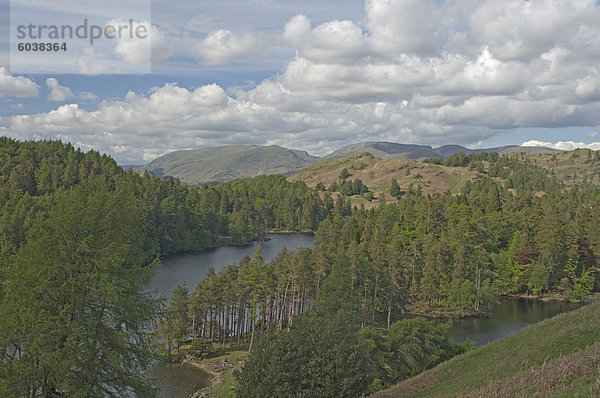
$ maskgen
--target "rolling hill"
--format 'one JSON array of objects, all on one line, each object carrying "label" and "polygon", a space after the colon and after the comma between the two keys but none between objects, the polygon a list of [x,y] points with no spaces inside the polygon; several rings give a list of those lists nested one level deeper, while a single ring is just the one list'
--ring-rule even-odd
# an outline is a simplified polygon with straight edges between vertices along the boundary
[{"label": "rolling hill", "polygon": [[[327,187],[333,183],[339,181],[339,176],[344,167],[350,174],[349,180],[361,179],[378,197],[381,193],[387,193],[392,179],[396,179],[402,189],[406,189],[411,183],[416,188],[420,185],[424,193],[444,192],[448,190],[457,193],[465,182],[476,177],[478,173],[465,167],[449,167],[435,164],[423,163],[413,159],[401,158],[384,159],[375,157],[368,152],[322,162],[318,162],[305,168],[290,176],[289,181],[303,181],[310,187],[315,187],[320,181]],[[388,199],[392,198],[388,195]]]},{"label": "rolling hill", "polygon": [[238,178],[251,177],[266,174],[288,174],[311,164],[318,159],[303,151],[292,150],[276,146],[233,145],[228,146],[205,148],[194,150],[185,150],[173,152],[160,157],[143,167],[136,169],[142,173],[146,170],[153,175],[163,177],[177,177],[184,183],[190,185],[200,185],[206,183],[219,183]]},{"label": "rolling hill", "polygon": [[[382,159],[403,158],[409,158],[416,159],[421,158],[440,157],[440,154],[434,151],[431,146],[407,144],[402,144],[387,142],[362,142],[345,146],[321,158],[320,161],[327,161],[339,158],[347,157],[356,154],[368,152],[374,156]],[[466,150],[466,148],[460,147]]]},{"label": "rolling hill", "polygon": [[[388,201],[394,201],[390,194],[391,180],[395,179],[402,190],[406,190],[412,185],[415,189],[420,188],[424,194],[445,192],[458,193],[465,183],[486,175],[489,164],[484,162],[484,169],[479,171],[471,167],[450,167],[442,165],[421,162],[417,160],[405,158],[382,158],[373,156],[369,151],[342,158],[337,158],[327,161],[319,161],[287,177],[292,181],[303,181],[310,187],[316,187],[320,182],[327,188],[340,180],[339,176],[344,168],[349,172],[348,181],[359,179],[368,186],[376,199],[383,193]],[[568,185],[587,182],[600,185],[600,164],[598,153],[585,149],[578,150],[554,154],[539,154],[535,151],[531,154],[524,153],[523,158],[559,181]],[[362,197],[355,196],[351,198],[352,203],[357,205],[361,203],[368,207],[374,206],[373,202]],[[510,147],[503,150],[505,154],[517,151],[521,147]]]},{"label": "rolling hill", "polygon": [[[309,155],[306,151],[294,150],[275,146],[236,145],[177,151],[161,156],[145,166],[134,168],[142,174],[145,170],[154,176],[179,178],[183,183],[190,185],[200,185],[206,183],[220,183],[238,178],[251,177],[264,174],[281,174],[288,175],[318,162],[322,163],[355,155],[368,153],[382,160],[407,159],[422,160],[428,158],[444,158],[461,151],[466,154],[482,152],[497,152],[501,153],[520,152],[531,154],[556,154],[562,151],[547,148],[511,146],[472,150],[459,145],[446,145],[436,148],[424,145],[404,144],[385,142],[364,142],[345,146],[322,158]],[[377,168],[368,172],[378,172]],[[439,188],[443,190],[448,186]],[[393,165],[389,167],[400,167]]]}]

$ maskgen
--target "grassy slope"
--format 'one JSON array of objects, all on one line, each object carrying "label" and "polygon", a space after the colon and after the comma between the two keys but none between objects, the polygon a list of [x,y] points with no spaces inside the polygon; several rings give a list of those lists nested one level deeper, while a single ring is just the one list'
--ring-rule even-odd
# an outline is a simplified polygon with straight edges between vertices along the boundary
[{"label": "grassy slope", "polygon": [[304,152],[291,150],[275,146],[264,147],[236,145],[210,148],[204,148],[199,150],[181,151],[174,152],[160,157],[139,170],[147,169],[155,175],[176,177],[186,184],[195,185],[210,182],[222,182],[237,178],[250,177],[265,174],[284,174],[297,170],[310,164],[317,159]]},{"label": "grassy slope", "polygon": [[455,358],[398,385],[388,390],[377,393],[373,397],[450,397],[455,396],[494,397],[543,397],[547,396],[568,397],[600,397],[600,303],[594,303],[580,309],[554,317]]},{"label": "grassy slope", "polygon": [[[360,179],[378,196],[384,192],[390,201],[389,188],[391,179],[395,178],[404,191],[412,183],[415,188],[420,186],[424,193],[440,193],[448,190],[452,193],[457,193],[467,181],[476,179],[480,175],[467,167],[448,167],[440,165],[428,164],[409,159],[387,159],[363,153],[343,158],[318,162],[299,171],[288,178],[293,181],[302,180],[310,187],[315,187],[320,181],[327,187],[334,182],[339,181],[339,175],[342,169],[346,168],[351,174],[350,180]],[[555,154],[526,154],[528,161],[545,170],[550,176],[553,171],[558,180],[568,185],[578,182],[586,181],[596,184],[600,184],[600,161],[594,161],[595,153],[588,159],[588,152],[584,150],[579,150]],[[365,201],[357,197],[352,200],[358,204]],[[507,148],[507,152],[520,148]]]},{"label": "grassy slope", "polygon": [[388,193],[391,180],[395,178],[402,189],[407,189],[411,182],[415,189],[420,185],[425,193],[444,192],[450,189],[451,192],[458,192],[465,182],[475,177],[476,173],[465,167],[449,167],[424,163],[409,159],[382,159],[367,155],[354,155],[347,158],[336,159],[328,162],[320,162],[303,169],[288,178],[293,181],[302,180],[310,187],[316,186],[318,182],[323,182],[327,187],[334,182],[339,180],[340,173],[343,168],[347,168],[351,175],[350,180],[359,179],[377,194],[384,192],[390,200]]}]

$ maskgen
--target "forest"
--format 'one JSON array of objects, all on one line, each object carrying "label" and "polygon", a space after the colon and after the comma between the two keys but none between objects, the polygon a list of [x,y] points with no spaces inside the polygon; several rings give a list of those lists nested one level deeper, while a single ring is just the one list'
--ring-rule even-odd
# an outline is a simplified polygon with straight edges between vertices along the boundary
[{"label": "forest", "polygon": [[[327,396],[358,396],[389,386],[470,348],[470,344],[451,345],[447,336],[448,326],[412,315],[474,316],[492,311],[501,295],[544,294],[575,301],[600,289],[597,256],[600,245],[600,187],[585,181],[567,186],[520,154],[453,155],[446,166],[476,169],[478,177],[465,183],[457,194],[424,195],[419,186],[390,185],[394,202],[381,197],[374,207],[352,206],[349,195],[364,195],[369,188],[343,174],[337,187],[308,188],[303,182],[290,182],[281,174],[236,180],[215,186],[187,187],[178,181],[124,171],[109,157],[93,151],[85,153],[59,141],[22,142],[0,137],[0,395],[8,397],[93,397],[126,396],[132,391],[139,396],[152,396],[154,390],[146,369],[154,359],[156,340],[167,345],[166,356],[176,355],[185,344],[200,358],[226,347],[242,347],[252,354],[237,378],[238,396],[310,396],[311,391]],[[195,287],[178,286],[167,306],[143,290],[165,254],[264,240],[268,231],[315,231],[315,246],[295,252],[284,250],[269,263],[259,251],[217,272],[212,271]],[[576,152],[578,161],[597,162],[598,152]]]},{"label": "forest", "polygon": [[[425,341],[436,335],[441,336],[430,350],[444,352],[428,362],[425,354],[414,355],[412,363],[417,372],[406,372],[406,365],[391,362],[394,331],[402,327],[412,328],[409,337],[427,326],[421,325],[403,326],[406,314],[476,316],[492,311],[501,296],[547,294],[559,299],[578,300],[598,290],[599,276],[596,252],[600,246],[600,226],[595,221],[600,215],[600,187],[585,182],[567,186],[543,170],[529,163],[523,155],[480,154],[462,159],[459,167],[486,167],[478,179],[466,183],[459,194],[423,195],[418,188],[410,187],[398,195],[401,199],[394,203],[383,202],[371,209],[352,207],[344,196],[337,196],[334,207],[317,229],[313,248],[290,252],[285,250],[266,264],[259,250],[252,258],[246,257],[216,273],[212,271],[190,292],[184,285],[177,288],[163,319],[161,331],[170,344],[170,352],[191,339],[205,349],[197,352],[200,356],[208,354],[205,348],[241,344],[252,349],[259,342],[239,380],[240,396],[260,395],[256,387],[249,389],[248,380],[270,378],[268,363],[254,366],[254,358],[263,358],[263,351],[280,349],[282,356],[294,355],[290,340],[279,348],[278,343],[278,331],[287,330],[294,336],[296,331],[295,319],[312,318],[316,313],[343,314],[357,326],[355,333],[363,344],[375,351],[376,355],[364,347],[373,375],[364,391],[374,391],[413,375],[468,347],[451,347],[441,331],[426,333]],[[597,161],[590,151],[589,162]],[[300,329],[311,322],[302,320]]]},{"label": "forest", "polygon": [[143,291],[164,254],[247,242],[264,238],[267,230],[314,230],[333,204],[331,197],[321,197],[302,183],[288,183],[284,176],[276,175],[235,181],[217,186],[187,187],[175,180],[138,175],[130,171],[125,172],[111,158],[93,151],[85,153],[59,141],[22,142],[0,137],[0,343],[2,347],[0,361],[0,397],[90,397],[127,396],[131,390],[143,397],[151,396],[154,391],[146,369],[153,359],[153,343],[146,332],[155,328],[156,317],[161,311],[162,303]]}]

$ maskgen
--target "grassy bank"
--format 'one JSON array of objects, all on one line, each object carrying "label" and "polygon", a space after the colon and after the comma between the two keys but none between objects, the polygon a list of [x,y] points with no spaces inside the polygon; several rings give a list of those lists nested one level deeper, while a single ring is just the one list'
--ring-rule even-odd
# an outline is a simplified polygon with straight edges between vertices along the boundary
[{"label": "grassy bank", "polygon": [[390,389],[377,393],[373,397],[450,397],[454,396],[485,397],[513,397],[517,396],[538,397],[554,396],[563,397],[600,397],[600,303],[596,302],[580,309],[562,314],[534,325],[446,362]]}]

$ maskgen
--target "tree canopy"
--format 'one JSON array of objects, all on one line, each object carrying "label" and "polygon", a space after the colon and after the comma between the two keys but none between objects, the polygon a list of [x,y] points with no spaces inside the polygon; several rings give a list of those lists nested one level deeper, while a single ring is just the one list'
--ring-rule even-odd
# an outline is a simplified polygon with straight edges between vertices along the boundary
[{"label": "tree canopy", "polygon": [[140,292],[152,274],[154,265],[143,251],[144,227],[139,224],[139,212],[133,194],[122,185],[109,189],[102,179],[94,179],[57,194],[57,205],[50,210],[47,217],[40,217],[28,231],[26,240],[0,270],[3,286],[0,310],[0,334],[4,355],[0,363],[0,375],[3,397],[35,396],[80,396],[93,397],[126,396],[129,389],[145,397],[153,392],[148,378],[143,371],[151,359],[146,333],[159,307],[157,301]]},{"label": "tree canopy", "polygon": [[356,326],[340,314],[332,316],[318,316],[313,313],[299,317],[289,329],[278,333],[273,331],[263,339],[245,364],[243,370],[236,375],[237,381],[236,393],[240,397],[264,397],[268,396],[291,397],[351,397],[360,396],[368,391],[373,378],[373,373],[368,364],[365,346],[358,337]]}]

